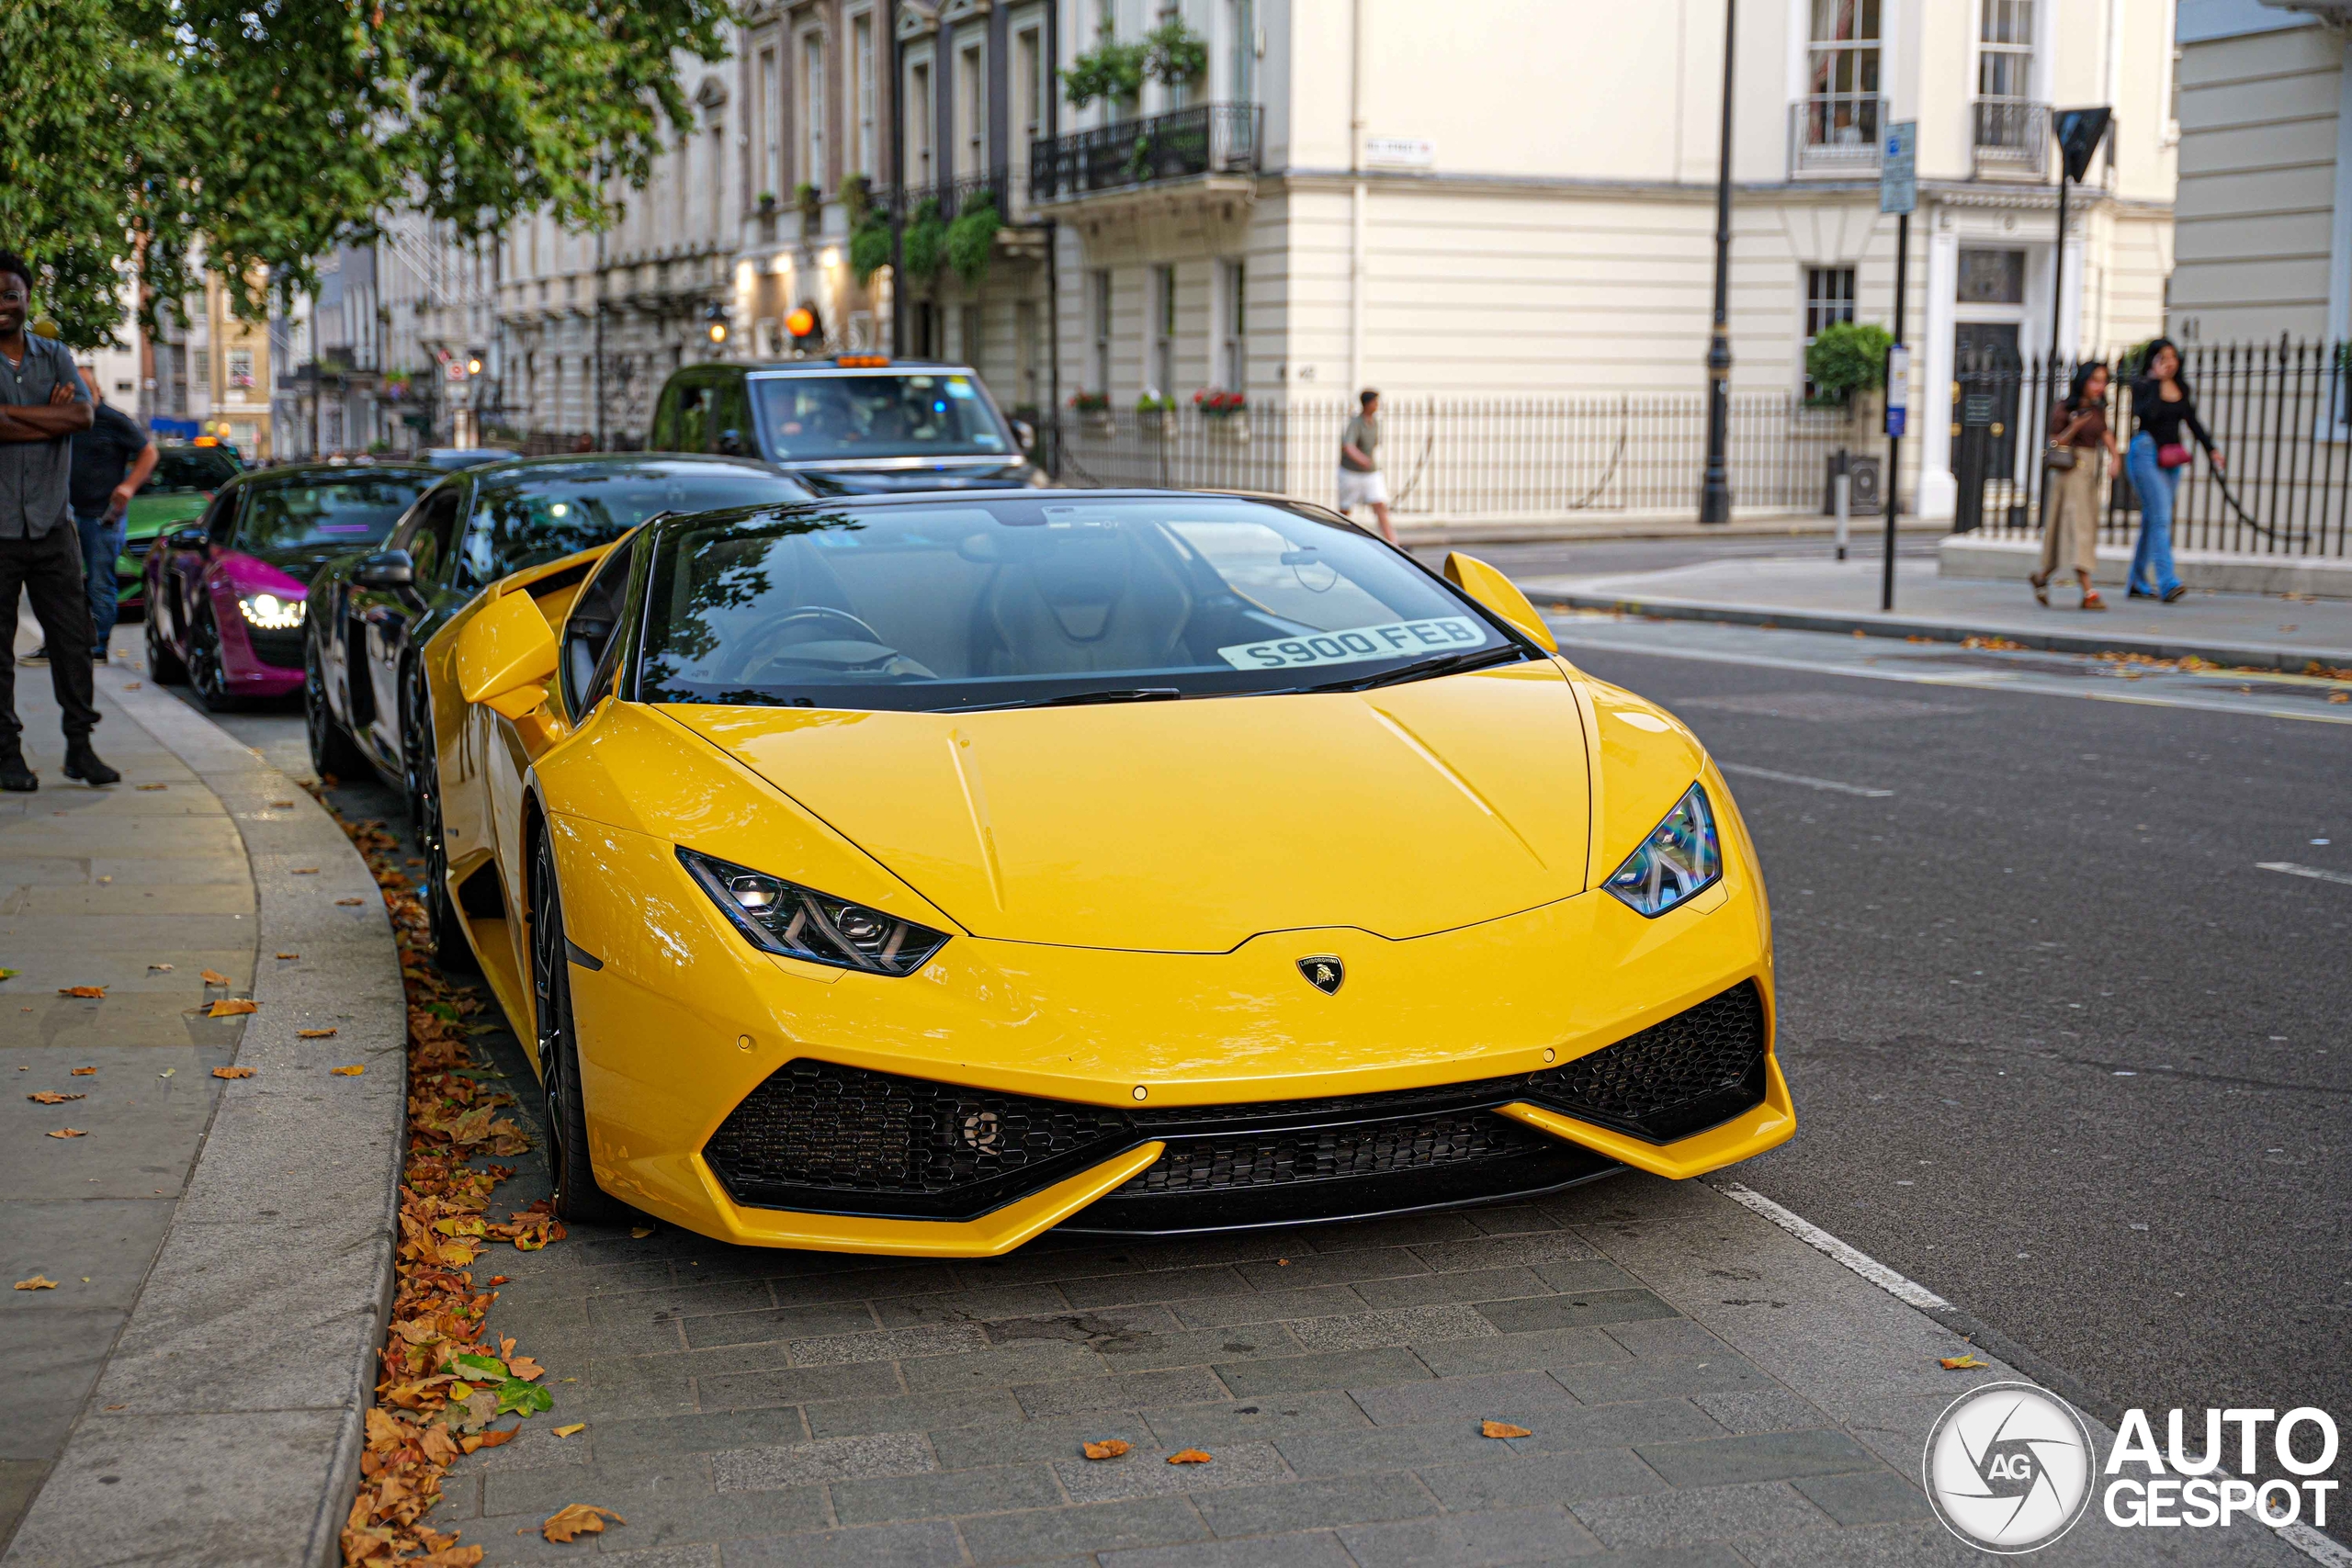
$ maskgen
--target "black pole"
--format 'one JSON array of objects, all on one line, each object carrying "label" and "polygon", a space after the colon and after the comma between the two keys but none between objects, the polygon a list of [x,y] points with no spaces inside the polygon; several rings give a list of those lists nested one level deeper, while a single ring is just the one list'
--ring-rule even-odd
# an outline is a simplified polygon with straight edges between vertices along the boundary
[{"label": "black pole", "polygon": [[[1900,434],[1890,434],[1887,473],[1884,485],[1885,523],[1882,592],[1882,613],[1890,612],[1894,609],[1896,538],[1900,504]],[[1908,211],[1898,216],[1898,240],[1894,303],[1894,338],[1896,348],[1904,346],[1909,215]],[[1907,418],[1907,385],[1904,389]],[[1895,389],[1890,385],[1886,389],[1891,398]]]},{"label": "black pole", "polygon": [[605,324],[606,305],[605,231],[600,227],[596,235],[597,256],[595,314],[594,320],[594,346],[595,441],[598,452],[608,451],[605,376]]},{"label": "black pole", "polygon": [[1731,519],[1732,500],[1726,465],[1729,399],[1728,379],[1732,361],[1727,331],[1728,269],[1730,244],[1732,129],[1736,0],[1725,0],[1726,14],[1718,179],[1712,335],[1706,363],[1710,380],[1707,454],[1698,521],[1703,525],[1727,525]]},{"label": "black pole", "polygon": [[[2057,224],[2053,254],[2052,337],[2047,350],[2052,399],[2048,407],[2055,409],[2065,382],[2065,372],[2061,359],[2060,338],[2063,323],[2063,292],[2064,252],[2068,213],[2068,182],[2064,153],[2062,147],[2058,190]],[[2041,488],[2040,513],[2045,531],[2049,524],[2052,488],[2046,472],[2037,457],[2034,468]]]}]

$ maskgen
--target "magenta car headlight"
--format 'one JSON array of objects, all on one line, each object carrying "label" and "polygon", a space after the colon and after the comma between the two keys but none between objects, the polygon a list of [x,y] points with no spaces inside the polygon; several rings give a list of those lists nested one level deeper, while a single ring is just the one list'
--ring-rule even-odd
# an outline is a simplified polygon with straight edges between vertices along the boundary
[{"label": "magenta car headlight", "polygon": [[305,622],[307,599],[300,597],[289,597],[263,592],[239,597],[238,603],[241,613],[248,624],[263,629],[288,630],[300,628]]}]

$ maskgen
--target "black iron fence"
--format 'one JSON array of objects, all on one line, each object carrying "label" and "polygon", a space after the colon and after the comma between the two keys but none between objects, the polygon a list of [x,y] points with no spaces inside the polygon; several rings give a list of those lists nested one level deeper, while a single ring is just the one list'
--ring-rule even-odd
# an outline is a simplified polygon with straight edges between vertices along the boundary
[{"label": "black iron fence", "polygon": [[1196,105],[1151,117],[1091,129],[1035,144],[1031,148],[1030,191],[1033,200],[1043,202],[1210,174],[1254,172],[1258,166],[1261,149],[1263,109],[1245,102]]},{"label": "black iron fence", "polygon": [[[1492,516],[1694,509],[1706,452],[1706,404],[1703,396],[1626,395],[1572,399],[1393,399],[1383,401],[1380,462],[1395,511],[1405,515]],[[1341,430],[1356,410],[1350,400],[1292,400],[1215,416],[1189,407],[1161,412],[1065,409],[1047,432],[1049,461],[1068,484],[1231,489],[1280,492],[1327,504],[1334,501]],[[1784,394],[1737,394],[1732,400],[1729,452],[1732,487],[1736,506],[1815,511],[1822,505],[1829,456],[1841,446],[1860,448],[1868,438],[1843,407],[1815,407]]]},{"label": "black iron fence", "polygon": [[[2352,346],[2282,341],[2275,344],[2190,345],[2183,349],[2182,373],[2200,418],[2224,458],[2219,473],[2199,450],[2180,483],[2171,536],[2174,547],[2275,554],[2345,556],[2352,528]],[[2043,525],[2046,469],[2041,461],[2055,403],[2066,396],[2067,380],[2041,360],[1985,356],[1962,360],[1951,389],[1952,470],[1959,487],[1956,530],[1982,529],[1999,536],[2035,536]],[[2102,544],[2129,545],[2136,525],[2137,502],[2127,474],[2107,477],[2102,460]],[[2105,411],[2120,450],[2132,434],[2132,355],[2107,356],[2114,375]]]}]

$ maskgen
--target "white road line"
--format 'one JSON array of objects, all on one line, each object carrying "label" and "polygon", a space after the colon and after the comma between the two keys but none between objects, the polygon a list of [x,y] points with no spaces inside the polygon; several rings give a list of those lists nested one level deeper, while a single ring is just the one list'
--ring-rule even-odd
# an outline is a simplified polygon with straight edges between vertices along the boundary
[{"label": "white road line", "polygon": [[1779,772],[1758,767],[1718,761],[1718,766],[1724,773],[1749,776],[1825,791],[1871,798],[1892,797],[1896,792],[1893,790],[1871,788],[1834,781]]},{"label": "white road line", "polygon": [[2352,874],[2303,865],[2292,863],[2257,863],[2257,869],[2317,880],[2352,886]]},{"label": "white road line", "polygon": [[1951,1303],[1830,1234],[1735,1180],[1713,1184],[1727,1197],[1756,1213],[1902,1302],[1920,1310],[1951,1310]]},{"label": "white road line", "polygon": [[[1719,1180],[1707,1183],[1725,1196],[1755,1213],[1905,1303],[1923,1311],[1956,1310],[1943,1298],[1760,1194],[1736,1181]],[[2352,1551],[2308,1525],[2298,1523],[2277,1528],[2276,1534],[2287,1544],[2324,1568],[2352,1568]],[[2352,882],[2352,877],[2338,878],[2329,873],[2331,879]]]}]

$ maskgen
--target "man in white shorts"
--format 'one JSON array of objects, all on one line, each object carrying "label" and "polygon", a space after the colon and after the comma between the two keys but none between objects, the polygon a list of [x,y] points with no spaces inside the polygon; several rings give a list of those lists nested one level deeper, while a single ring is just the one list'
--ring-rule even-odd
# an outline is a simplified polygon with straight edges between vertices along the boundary
[{"label": "man in white shorts", "polygon": [[1391,544],[1398,543],[1388,512],[1389,495],[1375,457],[1381,436],[1378,420],[1379,392],[1367,389],[1360,394],[1360,413],[1349,421],[1343,431],[1337,483],[1337,510],[1349,515],[1360,505],[1371,506],[1382,536]]}]

